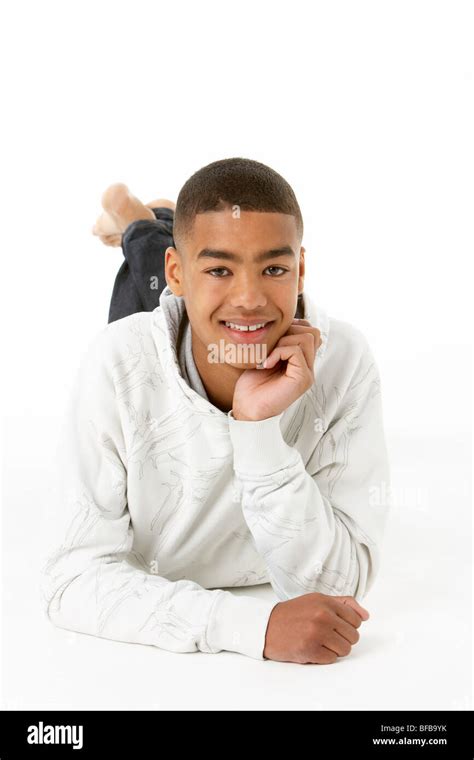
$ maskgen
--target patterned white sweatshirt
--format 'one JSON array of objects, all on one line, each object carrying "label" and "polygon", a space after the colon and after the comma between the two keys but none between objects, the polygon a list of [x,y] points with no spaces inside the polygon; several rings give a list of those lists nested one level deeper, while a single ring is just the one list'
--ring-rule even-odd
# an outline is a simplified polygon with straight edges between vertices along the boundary
[{"label": "patterned white sweatshirt", "polygon": [[47,615],[59,627],[119,641],[141,643],[176,652],[231,650],[262,660],[268,619],[276,602],[232,594],[227,588],[270,582],[279,601],[316,591],[333,595],[352,595],[361,601],[376,577],[388,508],[383,497],[388,485],[389,471],[383,428],[379,374],[365,337],[348,323],[331,319],[304,294],[304,316],[321,331],[322,342],[315,359],[315,384],[282,414],[260,421],[238,421],[213,405],[184,380],[178,356],[183,324],[187,318],[184,301],[166,287],[155,311],[138,313],[107,325],[90,344],[77,375],[58,446],[59,501],[57,513],[47,517],[59,532],[57,541],[44,556],[40,585]]}]

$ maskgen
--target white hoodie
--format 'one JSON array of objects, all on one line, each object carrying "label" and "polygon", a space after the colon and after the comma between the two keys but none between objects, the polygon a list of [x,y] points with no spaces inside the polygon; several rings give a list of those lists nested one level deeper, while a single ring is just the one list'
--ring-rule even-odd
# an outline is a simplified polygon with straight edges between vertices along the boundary
[{"label": "white hoodie", "polygon": [[363,598],[378,572],[387,505],[382,497],[390,481],[382,418],[379,374],[364,336],[349,324],[330,318],[304,294],[304,316],[321,331],[322,343],[315,359],[315,384],[282,414],[260,421],[238,421],[216,407],[187,383],[179,366],[179,343],[186,314],[184,298],[174,296],[167,286],[155,311],[138,313],[107,325],[90,344],[77,376],[60,442],[60,486],[59,517],[61,544],[46,560],[41,579],[45,607],[51,621],[59,627],[116,640],[152,645],[176,652],[232,650],[262,660],[268,619],[276,602],[236,595],[222,589],[270,582],[280,601],[312,592]]}]

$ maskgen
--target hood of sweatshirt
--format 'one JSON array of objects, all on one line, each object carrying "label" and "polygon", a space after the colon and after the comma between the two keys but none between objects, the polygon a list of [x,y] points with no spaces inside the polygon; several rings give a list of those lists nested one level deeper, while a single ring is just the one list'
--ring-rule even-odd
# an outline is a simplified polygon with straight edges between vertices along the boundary
[{"label": "hood of sweatshirt", "polygon": [[[208,414],[211,410],[224,418],[228,415],[214,406],[209,400],[192,355],[191,328],[183,296],[175,296],[167,285],[160,296],[160,306],[153,311],[153,323],[160,337],[157,347],[165,370],[173,386],[175,386],[183,400],[191,402],[194,408],[199,407]],[[316,354],[319,364],[326,351],[329,337],[329,319],[325,310],[318,306],[307,293],[302,293],[303,317],[320,330],[322,343]]]}]

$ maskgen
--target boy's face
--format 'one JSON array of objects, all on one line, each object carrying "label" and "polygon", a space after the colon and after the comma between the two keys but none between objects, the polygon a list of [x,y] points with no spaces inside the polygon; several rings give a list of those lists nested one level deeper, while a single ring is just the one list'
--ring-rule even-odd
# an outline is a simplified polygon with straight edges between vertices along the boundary
[{"label": "boy's face", "polygon": [[[184,249],[167,248],[165,262],[167,283],[175,295],[183,296],[193,332],[193,352],[197,336],[200,353],[224,339],[225,344],[265,343],[267,356],[286,332],[295,316],[298,294],[303,291],[304,269],[304,250],[301,246],[295,219],[292,215],[270,212],[241,211],[237,219],[231,209],[197,214],[192,229],[184,244]],[[264,327],[255,331],[239,331],[225,326],[225,321],[243,324],[266,323]],[[226,360],[228,364],[245,370],[256,363],[239,363]]]}]

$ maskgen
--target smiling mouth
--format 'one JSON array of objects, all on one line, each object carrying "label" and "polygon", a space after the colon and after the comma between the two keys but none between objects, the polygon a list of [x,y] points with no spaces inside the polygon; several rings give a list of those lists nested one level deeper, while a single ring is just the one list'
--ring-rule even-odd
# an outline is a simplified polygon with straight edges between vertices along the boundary
[{"label": "smiling mouth", "polygon": [[273,321],[268,321],[256,322],[252,324],[242,324],[221,320],[220,323],[228,335],[231,335],[234,340],[244,342],[253,341],[266,333],[273,323]]},{"label": "smiling mouth", "polygon": [[262,328],[269,324],[269,321],[264,321],[256,323],[247,323],[249,324],[227,321],[221,321],[225,326],[231,329],[235,329],[243,332],[248,331],[254,331]]}]

